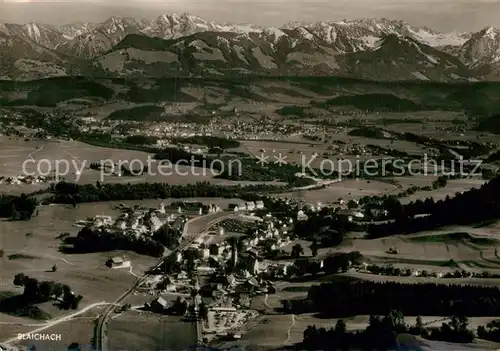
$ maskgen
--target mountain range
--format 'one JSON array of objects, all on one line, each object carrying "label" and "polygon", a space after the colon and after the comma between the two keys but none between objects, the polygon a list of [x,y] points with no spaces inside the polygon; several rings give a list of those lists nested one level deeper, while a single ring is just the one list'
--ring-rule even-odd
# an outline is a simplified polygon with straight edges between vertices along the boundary
[{"label": "mountain range", "polygon": [[215,23],[193,15],[184,13],[162,15],[152,21],[121,17],[112,17],[101,23],[79,23],[57,26],[34,23],[22,24],[0,23],[0,79],[23,80],[69,75],[91,75],[117,77],[211,76],[251,74],[266,75],[329,75],[387,81],[396,80],[466,81],[497,81],[500,77],[500,30],[490,27],[474,33],[442,33],[430,28],[413,26],[403,21],[384,19],[371,19],[309,23],[291,23],[278,27],[266,27]]}]

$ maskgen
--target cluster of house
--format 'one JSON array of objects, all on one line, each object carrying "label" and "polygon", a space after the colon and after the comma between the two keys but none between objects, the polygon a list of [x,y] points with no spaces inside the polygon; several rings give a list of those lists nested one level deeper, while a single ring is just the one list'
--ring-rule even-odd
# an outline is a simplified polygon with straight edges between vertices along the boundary
[{"label": "cluster of house", "polygon": [[125,235],[139,238],[144,235],[151,235],[163,226],[167,224],[177,230],[182,230],[187,220],[187,215],[200,215],[222,211],[219,206],[212,204],[207,205],[196,202],[175,202],[167,206],[162,203],[157,209],[143,209],[136,207],[127,207],[123,205],[119,206],[122,212],[115,220],[109,215],[99,215],[75,222],[73,226],[82,227],[89,227],[99,229],[105,229],[111,232],[119,232]]},{"label": "cluster of house", "polygon": [[104,229],[111,232],[118,232],[124,235],[138,238],[144,235],[152,235],[164,225],[167,224],[178,230],[182,230],[187,218],[174,213],[167,213],[165,204],[161,204],[158,209],[142,209],[121,207],[122,212],[115,220],[111,216],[103,215],[99,215],[75,222],[74,226],[83,227],[89,227],[97,229]]},{"label": "cluster of house", "polygon": [[185,151],[196,154],[205,154],[209,152],[209,148],[205,146],[199,147],[200,146],[195,146],[185,145],[181,147],[185,150]]},{"label": "cluster of house", "polygon": [[235,212],[242,211],[253,211],[259,209],[263,209],[264,207],[264,202],[260,200],[255,202],[252,201],[229,204],[228,209]]},{"label": "cluster of house", "polygon": [[19,175],[17,176],[10,177],[0,176],[0,184],[9,184],[13,185],[28,184],[32,184],[45,183],[51,181],[55,179],[54,177],[44,176]]},{"label": "cluster of house", "polygon": [[176,210],[178,214],[193,215],[200,215],[214,213],[222,211],[220,207],[214,204],[209,204],[207,205],[200,202],[190,201],[184,201],[180,202],[174,202],[169,205],[169,209]]}]

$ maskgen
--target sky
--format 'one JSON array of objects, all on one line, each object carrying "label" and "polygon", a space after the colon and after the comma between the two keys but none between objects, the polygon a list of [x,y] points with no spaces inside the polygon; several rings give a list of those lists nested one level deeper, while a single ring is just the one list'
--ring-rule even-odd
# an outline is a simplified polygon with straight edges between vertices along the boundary
[{"label": "sky", "polygon": [[132,0],[82,0],[78,1],[66,0],[51,1],[45,0],[0,0],[0,23],[21,23],[34,22],[57,25],[80,21],[97,22],[104,21],[112,15],[151,19],[165,13],[178,12],[187,12],[204,18],[208,20],[225,23],[249,23],[268,26],[278,26],[292,21],[311,22],[326,20],[335,20],[369,18],[384,18],[404,20],[414,25],[430,27],[444,32],[459,31],[457,32],[477,31],[487,26],[500,27],[500,0],[442,0],[438,1],[426,0],[413,1],[409,0],[393,0],[389,1],[367,0],[360,1],[336,0],[313,1],[309,0],[269,0],[265,1],[233,0],[158,0],[154,1]]}]

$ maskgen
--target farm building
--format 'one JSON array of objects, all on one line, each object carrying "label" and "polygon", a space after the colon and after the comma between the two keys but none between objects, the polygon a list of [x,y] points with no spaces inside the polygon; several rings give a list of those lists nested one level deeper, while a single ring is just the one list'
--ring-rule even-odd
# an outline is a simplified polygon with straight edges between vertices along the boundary
[{"label": "farm building", "polygon": [[189,201],[185,201],[181,202],[174,202],[169,206],[176,208],[178,213],[181,213],[193,215],[201,215],[203,212],[203,205],[201,202]]},{"label": "farm building", "polygon": [[348,221],[352,221],[355,219],[360,219],[364,218],[364,214],[358,211],[352,210],[342,210],[337,213],[337,214],[339,217],[343,217],[347,219]]},{"label": "farm building", "polygon": [[132,265],[131,264],[130,260],[125,260],[124,258],[120,257],[117,256],[117,257],[110,258],[106,263],[106,265],[110,268],[128,268]]},{"label": "farm building", "polygon": [[264,202],[261,200],[255,202],[256,209],[263,209],[264,207]]}]

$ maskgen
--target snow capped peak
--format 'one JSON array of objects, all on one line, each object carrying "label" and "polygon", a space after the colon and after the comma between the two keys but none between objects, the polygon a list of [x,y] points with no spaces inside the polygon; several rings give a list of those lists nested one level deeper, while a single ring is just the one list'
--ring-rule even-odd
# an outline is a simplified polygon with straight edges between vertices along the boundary
[{"label": "snow capped peak", "polygon": [[263,31],[266,35],[273,36],[276,43],[282,36],[286,36],[286,33],[285,33],[280,29],[276,27],[269,27],[271,28],[267,28]]},{"label": "snow capped peak", "polygon": [[485,34],[489,34],[495,31],[495,30],[492,26],[488,26],[486,27],[481,31],[484,31]]},{"label": "snow capped peak", "polygon": [[285,24],[280,27],[282,29],[293,29],[309,25],[310,23],[301,22],[297,21],[292,21]]},{"label": "snow capped peak", "polygon": [[490,26],[484,28],[481,32],[483,35],[485,37],[492,39],[494,39],[499,35],[500,31]]},{"label": "snow capped peak", "polygon": [[462,47],[459,54],[461,59],[472,67],[477,67],[494,63],[500,62],[500,30],[492,27],[487,27],[479,32],[472,35],[471,37]]},{"label": "snow capped peak", "polygon": [[40,40],[41,36],[40,30],[37,24],[31,22],[25,25],[25,26],[27,29],[29,37],[33,40],[37,42]]}]

